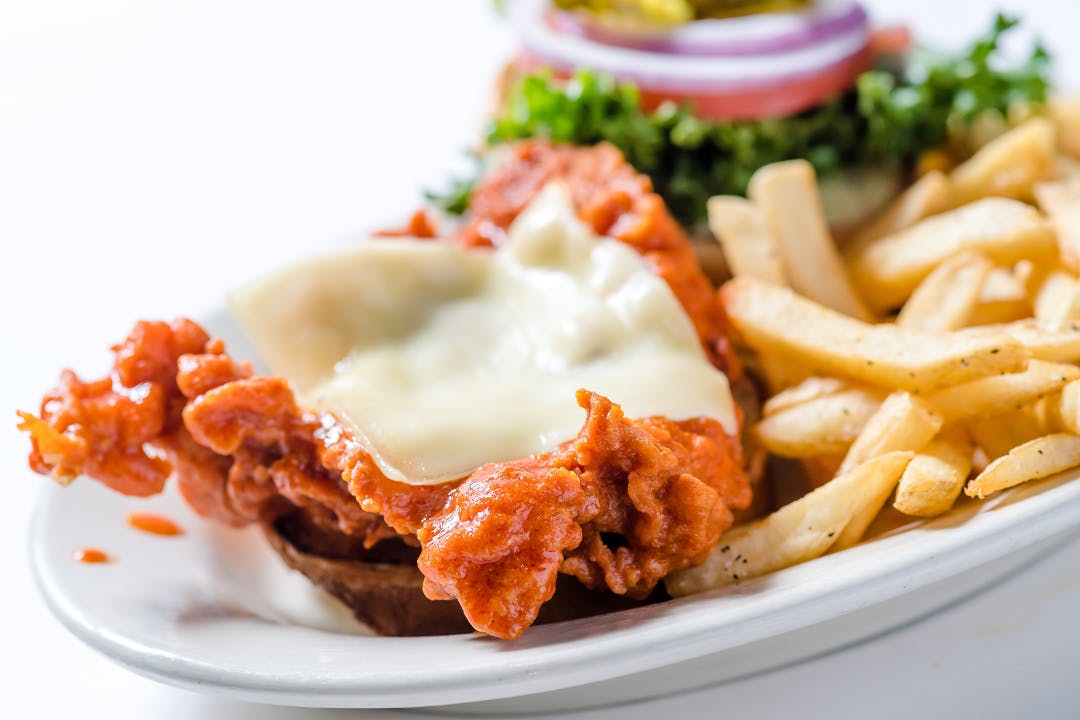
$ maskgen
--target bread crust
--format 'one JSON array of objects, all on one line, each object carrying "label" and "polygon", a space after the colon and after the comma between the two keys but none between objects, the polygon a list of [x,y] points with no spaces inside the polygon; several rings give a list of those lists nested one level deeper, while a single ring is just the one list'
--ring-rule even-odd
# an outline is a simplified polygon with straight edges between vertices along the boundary
[{"label": "bread crust", "polygon": [[[423,576],[414,563],[419,550],[398,539],[384,540],[367,550],[359,541],[344,535],[327,532],[315,525],[301,512],[294,512],[262,526],[271,546],[287,565],[342,602],[360,622],[378,634],[392,636],[426,636],[473,632],[456,601],[430,601],[422,592]],[[642,602],[604,592],[591,591],[569,576],[560,576],[554,597],[542,607],[537,624],[563,621],[631,608],[665,599],[662,589]]]}]

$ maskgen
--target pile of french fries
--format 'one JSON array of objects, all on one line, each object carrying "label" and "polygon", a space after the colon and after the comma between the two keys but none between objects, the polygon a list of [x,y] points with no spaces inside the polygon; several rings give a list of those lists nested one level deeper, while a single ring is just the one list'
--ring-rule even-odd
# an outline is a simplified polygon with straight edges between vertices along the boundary
[{"label": "pile of french fries", "polygon": [[720,289],[735,335],[770,394],[749,437],[776,457],[794,459],[813,490],[768,516],[728,531],[703,565],[668,577],[668,589],[678,596],[744,580],[858,544],[883,509],[918,519],[947,513],[962,494],[975,499],[1080,466],[1080,161],[1080,101],[1056,101],[1043,116],[1035,117],[997,137],[947,173],[935,169],[922,176],[841,248],[829,233],[812,167],[804,161],[783,162],[760,169],[751,181],[748,198],[716,197],[709,204],[710,223],[734,277]]}]

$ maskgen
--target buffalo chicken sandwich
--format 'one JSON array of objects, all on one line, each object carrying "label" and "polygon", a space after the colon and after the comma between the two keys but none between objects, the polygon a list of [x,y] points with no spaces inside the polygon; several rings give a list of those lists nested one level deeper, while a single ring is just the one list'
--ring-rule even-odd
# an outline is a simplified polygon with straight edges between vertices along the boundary
[{"label": "buffalo chicken sandwich", "polygon": [[170,477],[191,508],[211,520],[233,526],[260,523],[284,560],[346,603],[360,619],[384,634],[432,634],[474,629],[499,638],[518,638],[532,623],[597,613],[663,597],[657,585],[667,574],[700,564],[751,497],[739,439],[741,415],[728,383],[741,380],[717,294],[702,274],[687,238],[650,185],[612,146],[574,147],[526,140],[476,187],[467,222],[442,234],[421,218],[408,237],[381,237],[280,272],[234,295],[231,309],[273,374],[257,375],[194,321],[139,322],[118,346],[110,376],[89,382],[66,370],[36,414],[20,413],[32,441],[32,469],[65,484],[84,474],[125,495],[148,496],[163,492]]}]

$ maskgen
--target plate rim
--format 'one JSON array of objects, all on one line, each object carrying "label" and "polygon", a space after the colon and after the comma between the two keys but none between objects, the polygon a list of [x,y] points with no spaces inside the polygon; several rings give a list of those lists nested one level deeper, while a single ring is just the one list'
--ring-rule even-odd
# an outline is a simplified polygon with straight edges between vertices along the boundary
[{"label": "plate rim", "polygon": [[[131,670],[171,683],[267,702],[314,702],[321,705],[345,700],[355,707],[417,707],[503,699],[591,684],[735,649],[835,618],[920,589],[1063,533],[1080,525],[1080,471],[1068,472],[1046,481],[1058,483],[1006,508],[995,508],[992,513],[1003,513],[978,532],[918,544],[873,567],[855,582],[834,584],[823,592],[815,590],[804,603],[784,602],[755,618],[770,631],[764,634],[747,632],[745,622],[732,627],[709,621],[707,606],[724,597],[724,589],[669,601],[667,607],[698,609],[676,612],[680,632],[671,634],[671,622],[645,623],[634,631],[608,635],[605,642],[575,646],[569,658],[562,654],[560,644],[525,649],[529,661],[493,665],[502,672],[493,677],[490,666],[480,665],[470,668],[419,665],[411,672],[393,677],[360,674],[344,682],[298,682],[255,671],[236,672],[198,659],[179,657],[124,636],[122,632],[99,627],[83,615],[77,603],[62,595],[47,575],[41,534],[47,531],[49,510],[65,490],[53,487],[39,494],[30,525],[31,566],[34,580],[50,611],[81,641]],[[468,634],[420,639],[443,643],[474,638]],[[418,640],[410,638],[372,638],[357,635],[356,642]],[[720,633],[729,634],[724,647],[713,646]],[[742,586],[744,592],[762,584],[756,580]],[[927,567],[918,567],[938,555],[945,557]],[[814,567],[814,560],[791,569]],[[565,627],[581,621],[557,624]]]}]

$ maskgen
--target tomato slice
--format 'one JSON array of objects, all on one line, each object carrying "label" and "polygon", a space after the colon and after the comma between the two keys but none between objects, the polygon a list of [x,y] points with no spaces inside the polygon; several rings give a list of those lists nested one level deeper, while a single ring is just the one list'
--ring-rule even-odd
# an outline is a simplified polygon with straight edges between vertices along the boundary
[{"label": "tomato slice", "polygon": [[792,115],[815,106],[841,94],[852,87],[857,76],[870,67],[872,56],[867,48],[855,55],[813,74],[784,80],[773,84],[748,87],[716,94],[687,94],[645,87],[640,87],[643,109],[653,110],[666,101],[691,104],[695,115],[703,119],[722,121],[749,120]]}]

